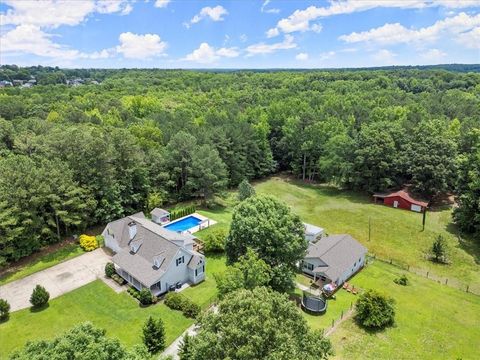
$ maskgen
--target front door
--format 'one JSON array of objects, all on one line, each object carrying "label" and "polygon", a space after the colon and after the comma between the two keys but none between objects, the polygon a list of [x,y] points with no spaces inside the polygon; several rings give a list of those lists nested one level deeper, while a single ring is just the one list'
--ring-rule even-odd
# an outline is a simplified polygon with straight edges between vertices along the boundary
[{"label": "front door", "polygon": [[395,208],[397,208],[399,203],[397,202],[399,201],[394,201],[393,206]]}]

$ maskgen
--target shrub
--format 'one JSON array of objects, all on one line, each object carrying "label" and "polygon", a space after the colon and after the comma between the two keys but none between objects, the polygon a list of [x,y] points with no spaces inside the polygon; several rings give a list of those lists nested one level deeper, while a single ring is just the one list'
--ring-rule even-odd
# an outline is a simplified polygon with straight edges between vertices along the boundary
[{"label": "shrub", "polygon": [[95,237],[97,242],[97,247],[103,247],[105,242],[105,240],[103,236],[102,235],[98,235]]},{"label": "shrub", "polygon": [[204,246],[205,252],[223,252],[225,249],[225,243],[227,235],[226,230],[221,228],[215,228],[205,236],[204,241]]},{"label": "shrub", "polygon": [[195,303],[194,303],[188,299],[188,301],[184,303],[184,305],[182,311],[185,316],[191,318],[195,318],[199,315],[201,310],[200,306]]},{"label": "shrub", "polygon": [[140,297],[140,293],[137,289],[132,286],[126,291],[135,298],[139,300]]},{"label": "shrub", "polygon": [[82,234],[79,239],[80,246],[86,251],[91,251],[96,249],[97,247],[98,249],[98,244],[97,240],[95,236],[91,236],[83,234]]},{"label": "shrub", "polygon": [[126,283],[126,280],[122,278],[122,277],[117,274],[113,274],[111,278],[120,285],[122,286],[123,285]]},{"label": "shrub", "polygon": [[247,181],[249,180],[244,179],[239,185],[238,190],[238,201],[242,201],[250,197],[255,195],[255,191],[251,184]]},{"label": "shrub", "polygon": [[10,305],[7,300],[3,299],[0,299],[0,321],[3,321],[9,319]]},{"label": "shrub", "polygon": [[394,299],[388,297],[379,293],[379,292],[373,290],[369,290],[360,296],[355,306],[356,310],[356,319],[359,324],[367,328],[374,329],[382,329],[394,323],[395,313],[395,303]]},{"label": "shrub", "polygon": [[139,300],[142,305],[150,305],[152,302],[152,295],[150,291],[146,288],[142,288],[142,289],[139,293]]},{"label": "shrub", "polygon": [[179,293],[171,292],[166,295],[165,300],[165,305],[174,310],[180,310],[187,317],[193,318],[197,317],[201,310],[201,309],[197,304],[193,303],[190,299]]},{"label": "shrub", "polygon": [[34,308],[39,308],[47,304],[49,300],[49,296],[50,296],[48,292],[45,288],[40,285],[36,285],[36,286],[33,291],[30,298],[30,302]]},{"label": "shrub", "polygon": [[444,264],[448,263],[447,254],[448,249],[447,248],[447,244],[445,239],[442,235],[438,235],[434,242],[433,243],[430,252],[431,259],[435,262]]},{"label": "shrub", "polygon": [[113,262],[108,262],[105,266],[105,275],[109,278],[110,278],[115,274],[116,274],[115,266],[114,266]]},{"label": "shrub", "polygon": [[187,301],[187,298],[183,295],[179,293],[173,292],[169,292],[165,297],[165,302],[164,300],[165,305],[174,310],[182,310],[185,302]]},{"label": "shrub", "polygon": [[395,283],[399,285],[405,286],[409,285],[409,281],[408,277],[404,274],[399,277],[395,279],[394,280]]},{"label": "shrub", "polygon": [[149,352],[152,354],[156,353],[165,349],[165,331],[163,321],[159,318],[160,319],[155,319],[150,316],[146,321],[143,327],[143,341]]}]

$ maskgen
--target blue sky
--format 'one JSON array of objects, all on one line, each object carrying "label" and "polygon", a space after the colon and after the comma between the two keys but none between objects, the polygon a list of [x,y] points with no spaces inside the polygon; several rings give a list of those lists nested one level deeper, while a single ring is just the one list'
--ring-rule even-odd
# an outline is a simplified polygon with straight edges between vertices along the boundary
[{"label": "blue sky", "polygon": [[0,4],[0,64],[51,65],[65,67],[101,67],[216,68],[317,68],[454,63],[480,63],[480,0],[346,0],[336,1],[238,0],[234,1],[152,0],[3,0]]}]

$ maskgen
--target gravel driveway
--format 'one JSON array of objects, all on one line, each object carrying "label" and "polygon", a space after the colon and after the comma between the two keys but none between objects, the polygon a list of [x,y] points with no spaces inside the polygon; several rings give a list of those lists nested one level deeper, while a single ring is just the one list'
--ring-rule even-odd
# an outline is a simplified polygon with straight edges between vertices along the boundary
[{"label": "gravel driveway", "polygon": [[22,279],[0,286],[0,298],[6,299],[11,304],[11,312],[32,306],[30,305],[29,299],[34,287],[39,284],[45,287],[50,294],[50,299],[54,298],[78,288],[91,282],[99,278],[103,277],[105,264],[112,259],[103,249],[98,249],[36,273]]}]

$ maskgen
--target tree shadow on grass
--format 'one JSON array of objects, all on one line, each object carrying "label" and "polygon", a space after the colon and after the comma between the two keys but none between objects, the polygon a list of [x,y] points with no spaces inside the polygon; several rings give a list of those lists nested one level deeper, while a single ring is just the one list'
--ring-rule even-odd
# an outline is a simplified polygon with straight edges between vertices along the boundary
[{"label": "tree shadow on grass", "polygon": [[1,324],[5,323],[9,321],[10,317],[8,314],[5,318],[0,318],[0,324]]},{"label": "tree shadow on grass", "polygon": [[366,333],[370,335],[377,335],[385,331],[390,328],[395,328],[397,323],[393,322],[381,328],[367,327],[362,324],[361,323],[357,318],[355,315],[353,318],[353,322],[362,330]]},{"label": "tree shadow on grass", "polygon": [[49,308],[49,303],[44,304],[46,305],[31,307],[30,310],[30,312],[35,313],[37,313],[45,310]]},{"label": "tree shadow on grass", "polygon": [[452,222],[447,225],[446,230],[448,232],[455,236],[458,240],[458,248],[459,248],[467,253],[472,256],[476,264],[480,266],[480,240],[475,240],[473,235],[461,233],[456,225]]}]

